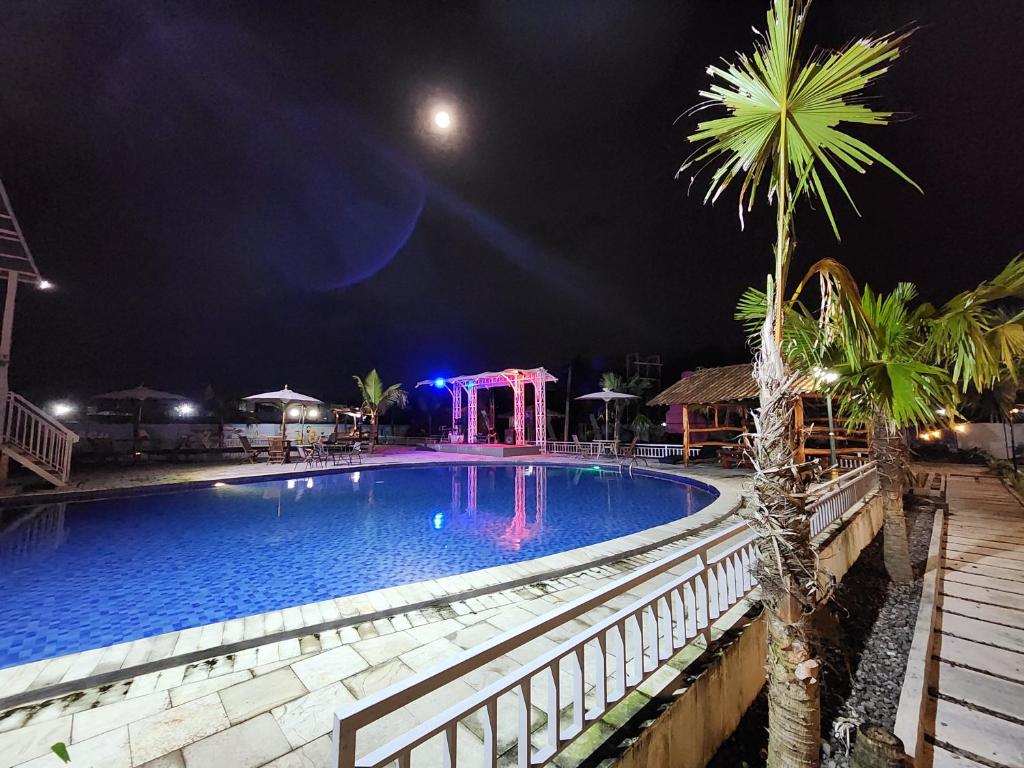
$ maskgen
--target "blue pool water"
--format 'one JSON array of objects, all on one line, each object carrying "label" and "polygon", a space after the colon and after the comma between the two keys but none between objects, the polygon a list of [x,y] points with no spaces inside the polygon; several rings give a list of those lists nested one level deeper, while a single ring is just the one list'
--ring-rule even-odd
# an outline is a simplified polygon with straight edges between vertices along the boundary
[{"label": "blue pool water", "polygon": [[0,515],[0,667],[243,616],[547,555],[621,536],[686,516],[709,504],[717,495],[713,489],[637,475],[632,477],[583,467],[467,466],[463,464],[339,473],[298,480],[232,484],[219,488],[2,510]]}]

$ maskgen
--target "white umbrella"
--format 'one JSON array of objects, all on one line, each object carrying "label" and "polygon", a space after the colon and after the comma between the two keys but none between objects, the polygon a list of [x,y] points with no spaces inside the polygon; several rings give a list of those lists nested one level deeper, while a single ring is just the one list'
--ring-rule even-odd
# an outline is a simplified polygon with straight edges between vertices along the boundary
[{"label": "white umbrella", "polygon": [[188,398],[182,395],[156,390],[141,385],[134,388],[95,395],[93,399],[144,401],[147,400],[188,400]]},{"label": "white umbrella", "polygon": [[576,400],[600,400],[604,401],[605,407],[605,440],[608,440],[608,425],[609,421],[608,408],[609,402],[613,400],[620,400],[637,399],[639,396],[614,391],[604,387],[601,391],[577,397]]},{"label": "white umbrella", "polygon": [[144,400],[168,400],[185,401],[189,399],[182,395],[152,389],[140,384],[134,388],[95,395],[93,400],[131,400],[139,403],[136,420],[133,426],[133,456],[137,451],[137,446],[139,429],[142,419],[142,411]]},{"label": "white umbrella", "polygon": [[288,406],[294,403],[301,403],[320,404],[324,401],[313,397],[290,390],[286,384],[283,390],[260,393],[243,398],[243,400],[253,402],[266,402],[279,404],[282,411],[282,437],[286,437],[286,416]]}]

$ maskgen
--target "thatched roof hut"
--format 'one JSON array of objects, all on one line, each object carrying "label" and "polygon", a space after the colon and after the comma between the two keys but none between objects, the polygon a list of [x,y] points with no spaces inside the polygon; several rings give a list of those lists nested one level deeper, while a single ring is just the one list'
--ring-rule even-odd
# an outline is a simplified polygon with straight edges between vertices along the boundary
[{"label": "thatched roof hut", "polygon": [[[711,446],[734,450],[750,431],[749,410],[756,405],[759,394],[751,363],[719,367],[700,369],[675,383],[649,401],[651,406],[682,406],[683,440],[688,461],[691,448]],[[827,439],[829,430],[826,419],[821,417],[813,418],[810,426],[805,427],[805,408],[820,411],[824,402],[813,377],[807,375],[796,380],[795,391],[801,397],[796,403],[793,428],[801,434],[801,461],[805,455],[828,455],[830,450],[823,447],[805,447],[806,441]],[[866,437],[863,430],[851,430],[842,425],[836,425],[833,436],[841,445],[837,453],[860,453],[866,450]],[[694,412],[704,416],[693,423]]]},{"label": "thatched roof hut", "polygon": [[[699,369],[686,378],[680,380],[649,401],[649,405],[697,405],[706,407],[712,405],[756,400],[759,394],[756,383],[753,378],[753,365],[749,363],[719,367]],[[804,376],[798,380],[796,388],[800,395],[815,395],[815,383],[812,377]]]}]

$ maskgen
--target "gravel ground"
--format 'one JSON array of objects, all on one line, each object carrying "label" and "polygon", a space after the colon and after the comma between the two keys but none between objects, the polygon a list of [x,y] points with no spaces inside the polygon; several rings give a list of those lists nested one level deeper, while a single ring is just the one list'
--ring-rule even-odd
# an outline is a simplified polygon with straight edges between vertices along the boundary
[{"label": "gravel ground", "polygon": [[[881,532],[863,552],[840,586],[830,612],[824,612],[819,632],[824,647],[825,667],[822,690],[823,768],[847,768],[846,742],[833,731],[836,724],[874,722],[893,727],[918,608],[923,570],[930,540],[933,516],[930,508],[914,509],[908,505],[908,533],[916,580],[911,585],[895,585],[889,579],[884,568]],[[763,692],[741,722],[737,730],[709,764],[710,768],[753,768],[765,765],[767,702]]]}]

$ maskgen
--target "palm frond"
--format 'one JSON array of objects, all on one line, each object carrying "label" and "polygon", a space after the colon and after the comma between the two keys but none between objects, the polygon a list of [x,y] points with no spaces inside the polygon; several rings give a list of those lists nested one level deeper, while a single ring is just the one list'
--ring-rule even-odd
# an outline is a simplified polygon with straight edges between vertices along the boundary
[{"label": "palm frond", "polygon": [[[808,5],[798,0],[775,0],[767,15],[767,30],[756,38],[753,55],[738,54],[736,63],[707,68],[713,83],[699,94],[704,99],[693,111],[721,107],[727,114],[700,122],[688,141],[701,145],[681,166],[677,175],[695,167],[713,167],[704,200],[714,202],[735,180],[741,179],[738,203],[741,226],[745,210],[752,209],[763,178],[768,176],[767,194],[772,198],[783,175],[794,177],[794,200],[802,194],[819,200],[837,238],[839,232],[824,179],[829,178],[852,206],[853,200],[840,172],[844,169],[862,174],[875,162],[886,167],[919,190],[912,180],[878,151],[840,128],[843,124],[880,125],[890,122],[894,113],[872,109],[864,103],[866,89],[888,70],[889,65],[897,58],[912,31],[856,39],[841,50],[817,52],[801,65],[799,51]],[[781,166],[783,134],[785,138],[785,169]]]}]

